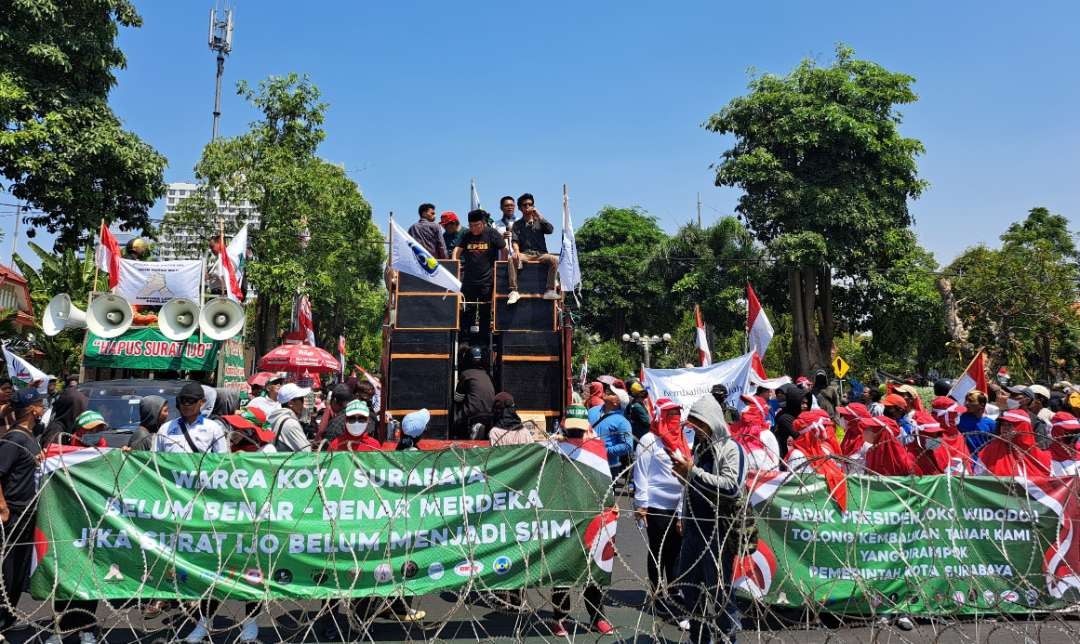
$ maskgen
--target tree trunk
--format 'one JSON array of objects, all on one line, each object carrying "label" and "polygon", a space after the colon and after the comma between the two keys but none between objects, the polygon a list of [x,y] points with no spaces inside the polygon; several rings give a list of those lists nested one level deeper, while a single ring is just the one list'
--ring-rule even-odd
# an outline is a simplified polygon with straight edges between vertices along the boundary
[{"label": "tree trunk", "polygon": [[817,311],[818,305],[816,291],[817,271],[812,267],[803,267],[800,272],[802,295],[802,301],[805,341],[805,352],[806,358],[803,369],[797,374],[809,376],[815,368],[821,364],[818,336],[817,321]]},{"label": "tree trunk", "polygon": [[946,329],[952,342],[966,355],[970,353],[972,348],[968,343],[969,334],[960,317],[955,296],[952,289],[951,280],[945,277],[939,277],[934,283],[942,299]]},{"label": "tree trunk", "polygon": [[799,269],[791,268],[788,272],[789,299],[792,311],[792,373],[796,374],[805,373],[809,365],[809,357],[807,351],[805,316],[805,312],[803,308],[803,285]]},{"label": "tree trunk", "polygon": [[819,363],[814,367],[819,368],[827,368],[827,363],[831,362],[835,329],[832,300],[832,285],[831,280],[832,276],[831,267],[825,266],[818,270],[817,280],[819,290],[820,312],[821,318],[820,322],[819,353]]},{"label": "tree trunk", "polygon": [[254,345],[257,360],[274,348],[276,343],[279,324],[280,306],[271,300],[268,295],[259,297],[255,323],[256,335]]}]

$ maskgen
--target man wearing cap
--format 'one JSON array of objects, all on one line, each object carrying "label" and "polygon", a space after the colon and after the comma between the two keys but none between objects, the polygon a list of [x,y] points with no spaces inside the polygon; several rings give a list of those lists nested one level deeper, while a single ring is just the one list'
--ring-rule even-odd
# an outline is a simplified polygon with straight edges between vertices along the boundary
[{"label": "man wearing cap", "polygon": [[329,402],[322,416],[316,436],[316,441],[325,440],[332,440],[342,435],[345,431],[345,416],[341,414],[349,403],[355,398],[352,387],[344,383],[339,383],[331,389]]},{"label": "man wearing cap", "polygon": [[651,418],[645,403],[648,394],[644,386],[639,382],[633,382],[629,387],[628,391],[631,401],[625,410],[625,414],[631,426],[631,432],[635,441],[639,441],[650,432]]},{"label": "man wearing cap", "polygon": [[312,393],[310,388],[302,387],[295,383],[287,383],[281,387],[277,395],[277,401],[282,407],[274,411],[267,417],[275,437],[274,445],[278,451],[287,452],[298,452],[311,451],[311,445],[299,419],[304,410],[306,397]]},{"label": "man wearing cap", "polygon": [[[488,213],[479,209],[468,212],[468,231],[463,235],[457,247],[453,252],[453,258],[462,261],[462,294],[467,302],[481,302],[478,309],[480,332],[484,336],[489,325],[490,303],[492,293],[494,265],[506,243],[502,236],[487,224]],[[467,315],[464,324],[471,324]]]},{"label": "man wearing cap", "polygon": [[328,447],[329,451],[377,451],[381,449],[381,443],[369,433],[369,425],[370,411],[366,402],[359,400],[353,400],[347,403],[340,416],[343,420],[343,432],[329,440]]},{"label": "man wearing cap", "polygon": [[152,445],[152,451],[179,453],[229,453],[229,444],[226,430],[217,422],[203,415],[202,410],[205,401],[203,387],[195,382],[189,381],[183,385],[175,400],[179,416],[160,428]]},{"label": "man wearing cap", "polygon": [[633,437],[630,423],[623,413],[619,398],[615,389],[608,388],[603,396],[604,404],[588,410],[589,422],[598,437],[604,440],[607,450],[607,457],[613,480],[617,480],[623,472],[623,459],[629,456],[633,448]]},{"label": "man wearing cap", "polygon": [[903,396],[893,393],[885,396],[882,401],[884,408],[884,416],[895,421],[901,430],[900,442],[906,446],[913,438],[913,431],[914,427],[908,417],[909,408],[907,399]]},{"label": "man wearing cap", "polygon": [[74,446],[83,447],[97,447],[104,448],[108,446],[103,436],[99,437],[97,441],[88,441],[85,436],[92,433],[101,432],[108,430],[107,424],[104,418],[99,412],[92,410],[88,410],[83,412],[76,418],[74,435],[71,437],[70,444]]},{"label": "man wearing cap", "polygon": [[35,523],[34,500],[36,492],[35,476],[41,448],[32,433],[45,411],[41,392],[27,388],[15,392],[10,398],[10,405],[14,415],[14,423],[0,440],[0,516],[4,545],[1,565],[4,596],[0,604],[0,639],[17,621],[12,609],[18,602],[28,583],[33,549],[33,534]]},{"label": "man wearing cap", "polygon": [[439,224],[443,227],[443,237],[445,246],[448,252],[452,252],[457,246],[463,234],[460,225],[459,219],[455,212],[447,211],[440,216]]},{"label": "man wearing cap", "polygon": [[435,206],[429,203],[425,203],[418,206],[419,220],[408,229],[408,234],[436,259],[447,259],[448,255],[443,236],[443,230],[435,221]]},{"label": "man wearing cap", "polygon": [[508,296],[507,304],[515,304],[520,296],[517,291],[517,273],[523,266],[523,261],[538,262],[547,266],[546,288],[543,298],[550,300],[560,299],[560,295],[555,289],[555,281],[558,273],[559,257],[548,253],[545,236],[553,233],[553,225],[545,219],[535,207],[533,195],[526,193],[519,197],[518,206],[524,216],[512,224],[511,233],[514,261],[508,262],[508,274],[511,291]]},{"label": "man wearing cap", "polygon": [[690,409],[686,422],[695,433],[692,458],[688,458],[678,451],[671,453],[672,469],[685,483],[683,514],[683,540],[680,557],[682,576],[679,581],[690,617],[690,642],[734,641],[741,622],[731,585],[732,574],[740,539],[729,538],[735,525],[735,517],[740,515],[746,475],[746,458],[742,448],[730,437],[722,406],[709,394],[698,399]]},{"label": "man wearing cap", "polygon": [[286,375],[283,373],[277,373],[270,377],[267,382],[264,394],[267,399],[276,405],[278,404],[278,394],[280,390],[285,383],[286,379]]}]

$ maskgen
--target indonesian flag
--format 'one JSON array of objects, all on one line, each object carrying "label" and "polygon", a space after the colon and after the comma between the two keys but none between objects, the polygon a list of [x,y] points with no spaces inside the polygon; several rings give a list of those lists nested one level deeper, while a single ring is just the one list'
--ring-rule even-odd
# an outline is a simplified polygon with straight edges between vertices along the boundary
[{"label": "indonesian flag", "polygon": [[300,297],[299,302],[297,319],[299,330],[304,333],[304,343],[312,346],[316,346],[311,308],[310,303],[306,295]]},{"label": "indonesian flag", "polygon": [[243,276],[244,261],[247,249],[248,229],[246,222],[237,233],[221,254],[218,269],[219,275],[226,289],[226,296],[234,301],[243,302],[244,294],[241,288],[241,283]]},{"label": "indonesian flag", "polygon": [[949,393],[949,397],[962,404],[968,392],[974,389],[984,393],[988,392],[986,376],[985,355],[981,349],[967,367],[964,373],[954,383]]},{"label": "indonesian flag", "polygon": [[703,367],[712,366],[711,355],[708,343],[706,332],[701,313],[700,306],[695,304],[694,310],[696,326],[696,344],[699,354],[700,365]]},{"label": "indonesian flag", "polygon": [[774,334],[774,331],[751,285],[747,283],[747,291],[748,313],[746,327],[749,343],[749,350],[758,354],[762,359],[766,354],[767,348]]},{"label": "indonesian flag", "polygon": [[120,280],[121,270],[120,264],[121,252],[118,242],[102,220],[100,231],[100,239],[95,255],[95,264],[99,269],[108,273],[110,290],[116,288]]},{"label": "indonesian flag", "polygon": [[344,378],[346,366],[346,341],[344,335],[339,335],[338,348],[339,353],[340,369],[342,378]]}]

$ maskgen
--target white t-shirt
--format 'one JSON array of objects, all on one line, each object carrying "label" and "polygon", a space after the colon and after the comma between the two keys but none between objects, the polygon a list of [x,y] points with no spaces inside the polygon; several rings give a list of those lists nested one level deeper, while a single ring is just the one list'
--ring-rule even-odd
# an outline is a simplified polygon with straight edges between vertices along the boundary
[{"label": "white t-shirt", "polygon": [[637,452],[633,473],[635,489],[634,498],[634,506],[668,510],[680,510],[684,486],[673,473],[671,459],[663,445],[654,433],[648,432],[638,441]]},{"label": "white t-shirt", "polygon": [[769,430],[763,430],[760,435],[760,439],[764,446],[764,449],[756,449],[747,451],[747,470],[767,471],[779,469],[780,457],[778,442],[773,432]]},{"label": "white t-shirt", "polygon": [[226,453],[230,452],[230,447],[227,433],[220,423],[200,415],[195,422],[187,426],[188,435],[196,448],[193,450],[182,429],[183,418],[172,419],[155,434],[155,438],[151,445],[152,451],[178,453]]}]

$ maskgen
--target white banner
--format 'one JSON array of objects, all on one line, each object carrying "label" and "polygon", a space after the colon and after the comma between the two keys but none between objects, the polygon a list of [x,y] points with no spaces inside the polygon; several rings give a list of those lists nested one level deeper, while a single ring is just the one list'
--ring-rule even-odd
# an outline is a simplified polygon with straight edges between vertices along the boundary
[{"label": "white banner", "polygon": [[184,298],[199,302],[202,271],[202,260],[179,260],[154,262],[120,259],[121,274],[120,280],[115,289],[115,293],[123,297],[131,304],[159,306],[173,299]]},{"label": "white banner", "polygon": [[752,352],[742,356],[703,367],[676,369],[644,369],[646,384],[651,399],[655,401],[661,398],[669,398],[681,406],[684,419],[693,403],[704,395],[708,395],[715,384],[725,384],[729,393],[727,404],[731,407],[740,409],[743,405],[739,397],[742,393],[754,391],[754,385],[750,382],[752,359]]}]

